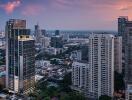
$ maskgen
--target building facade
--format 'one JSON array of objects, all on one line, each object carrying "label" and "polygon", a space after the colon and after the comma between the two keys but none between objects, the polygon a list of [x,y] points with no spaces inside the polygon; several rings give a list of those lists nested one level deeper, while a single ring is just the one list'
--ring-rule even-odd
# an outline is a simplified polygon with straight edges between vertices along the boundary
[{"label": "building facade", "polygon": [[87,62],[78,61],[74,61],[72,65],[72,88],[75,90],[85,93],[84,91],[88,91],[88,88],[89,84],[88,86],[89,81],[88,83],[89,78],[88,80],[89,76],[88,78],[89,68],[89,66]]},{"label": "building facade", "polygon": [[41,40],[41,46],[42,48],[46,48],[50,47],[50,38],[48,37],[42,37]]},{"label": "building facade", "polygon": [[126,36],[125,49],[125,76],[126,86],[128,84],[132,84],[132,27],[126,27],[126,34],[125,32]]},{"label": "building facade", "polygon": [[26,21],[24,20],[16,19],[12,19],[8,21],[7,20],[6,27],[6,62],[6,88],[12,91],[12,92],[19,93],[25,93],[29,92],[34,88],[35,76],[35,50],[34,41],[30,35],[30,30],[28,29],[26,29]]},{"label": "building facade", "polygon": [[51,47],[58,48],[62,48],[63,46],[63,41],[61,36],[52,36],[51,38],[51,42],[50,43]]},{"label": "building facade", "polygon": [[126,22],[127,24],[128,18],[127,16],[120,16],[118,19],[118,34],[119,36],[123,36],[125,32]]},{"label": "building facade", "polygon": [[114,67],[115,71],[121,74],[122,72],[122,62],[123,64],[122,60],[122,56],[123,58],[122,53],[122,36],[116,36],[114,39]]},{"label": "building facade", "polygon": [[35,25],[35,29],[34,33],[35,37],[35,42],[37,43],[41,43],[42,31],[40,29],[39,25]]},{"label": "building facade", "polygon": [[81,61],[82,59],[82,54],[81,50],[77,50],[72,52],[71,53],[70,59],[73,60],[74,60],[79,61],[77,60]]},{"label": "building facade", "polygon": [[89,41],[89,71],[90,69],[89,76],[89,83],[90,81],[89,91],[90,95],[96,98],[98,98],[102,95],[107,95],[111,97],[113,97],[114,89],[114,36],[110,34],[90,34]]}]

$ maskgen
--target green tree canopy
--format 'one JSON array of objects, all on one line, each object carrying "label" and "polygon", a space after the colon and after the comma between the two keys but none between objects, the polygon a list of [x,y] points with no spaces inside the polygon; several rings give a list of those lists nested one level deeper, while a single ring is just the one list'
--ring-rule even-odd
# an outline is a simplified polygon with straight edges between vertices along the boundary
[{"label": "green tree canopy", "polygon": [[99,97],[99,100],[112,100],[112,98],[106,95],[103,95]]}]

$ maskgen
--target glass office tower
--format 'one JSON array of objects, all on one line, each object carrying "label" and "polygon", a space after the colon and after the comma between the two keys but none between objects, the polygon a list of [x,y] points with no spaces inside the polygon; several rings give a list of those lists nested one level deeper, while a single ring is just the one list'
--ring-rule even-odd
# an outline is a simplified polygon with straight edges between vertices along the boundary
[{"label": "glass office tower", "polygon": [[14,19],[10,19],[6,24],[6,59],[6,68],[7,72],[6,83],[6,87],[10,90],[16,93],[27,93],[33,90],[35,79],[35,50],[34,41],[30,35],[30,30],[28,29],[26,29],[26,21],[24,20]]}]

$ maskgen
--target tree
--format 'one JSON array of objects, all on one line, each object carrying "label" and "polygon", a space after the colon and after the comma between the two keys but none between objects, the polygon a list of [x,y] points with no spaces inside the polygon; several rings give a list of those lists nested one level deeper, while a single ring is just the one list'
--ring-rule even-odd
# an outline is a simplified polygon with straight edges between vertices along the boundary
[{"label": "tree", "polygon": [[61,91],[68,92],[70,92],[71,91],[70,86],[72,84],[71,79],[71,73],[69,73],[65,75],[60,85],[61,89]]},{"label": "tree", "polygon": [[99,100],[112,100],[112,98],[106,95],[103,95],[99,97]]},{"label": "tree", "polygon": [[60,97],[60,100],[70,100],[70,96],[69,95],[65,93],[64,95]]},{"label": "tree", "polygon": [[50,97],[54,97],[58,96],[58,91],[56,87],[52,86],[51,86],[47,88],[48,94]]},{"label": "tree", "polygon": [[49,61],[51,62],[49,63],[53,64],[58,65],[58,61],[55,59]]},{"label": "tree", "polygon": [[70,100],[85,100],[85,98],[83,94],[76,92],[71,92],[70,94],[69,92],[70,98]]},{"label": "tree", "polygon": [[46,90],[48,83],[48,82],[43,81],[43,79],[39,81],[36,85],[36,89],[39,89],[43,91],[44,90]]},{"label": "tree", "polygon": [[85,100],[85,98],[82,94],[75,92],[68,92],[70,93],[65,93],[65,94],[61,96],[60,100]]},{"label": "tree", "polygon": [[50,100],[50,97],[45,97],[45,99],[43,100]]},{"label": "tree", "polygon": [[72,84],[71,79],[71,73],[69,73],[65,75],[63,81],[64,85],[68,86]]},{"label": "tree", "polygon": [[123,75],[118,73],[115,71],[115,73],[114,78],[115,76],[114,81],[114,88],[116,91],[120,90],[124,90],[125,86],[123,78]]}]

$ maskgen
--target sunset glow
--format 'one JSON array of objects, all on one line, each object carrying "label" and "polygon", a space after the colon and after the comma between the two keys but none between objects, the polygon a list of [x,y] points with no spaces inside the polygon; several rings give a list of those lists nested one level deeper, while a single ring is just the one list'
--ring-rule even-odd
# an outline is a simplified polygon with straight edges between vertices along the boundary
[{"label": "sunset glow", "polygon": [[[119,16],[129,16],[130,19],[132,19],[132,0],[1,0],[0,3],[0,14],[3,14],[3,20],[4,20],[10,17],[20,18],[22,17],[26,19],[29,19],[29,23],[30,23],[29,27],[31,27],[32,24],[31,21],[34,20],[34,24],[38,22],[39,22],[42,27],[49,29],[58,29],[56,28],[65,29],[78,29],[95,30],[93,29],[101,30],[105,28],[107,30],[117,30],[117,25],[115,24],[117,20],[115,19]],[[29,16],[32,16],[32,18],[29,18]]]}]

